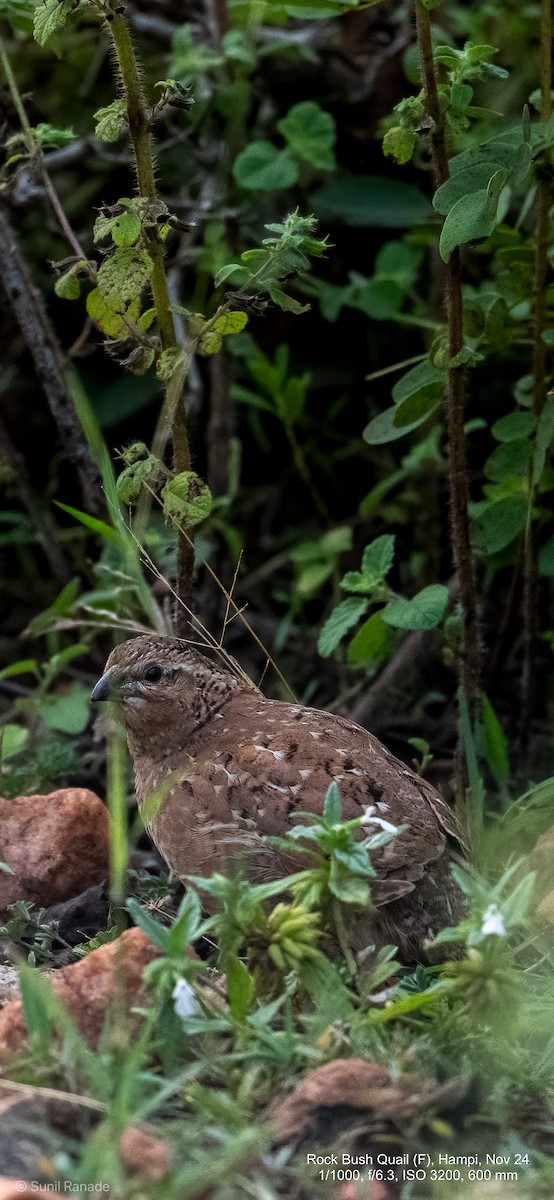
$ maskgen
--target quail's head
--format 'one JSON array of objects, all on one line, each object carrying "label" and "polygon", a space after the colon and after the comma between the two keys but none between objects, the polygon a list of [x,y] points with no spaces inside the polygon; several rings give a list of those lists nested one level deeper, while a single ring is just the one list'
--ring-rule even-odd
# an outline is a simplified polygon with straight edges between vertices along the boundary
[{"label": "quail's head", "polygon": [[183,743],[203,722],[216,706],[240,686],[230,673],[217,667],[182,640],[176,638],[148,635],[133,638],[116,647],[109,656],[104,672],[92,691],[92,701],[110,700],[116,703],[119,718],[131,736],[151,739],[157,736],[167,741],[177,738]]}]

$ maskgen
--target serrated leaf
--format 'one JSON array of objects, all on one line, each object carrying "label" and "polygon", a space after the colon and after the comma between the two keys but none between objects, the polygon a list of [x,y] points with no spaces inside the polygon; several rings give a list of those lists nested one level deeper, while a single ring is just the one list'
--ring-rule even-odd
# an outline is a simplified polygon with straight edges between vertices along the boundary
[{"label": "serrated leaf", "polygon": [[138,298],[151,277],[153,268],[152,260],[146,251],[132,247],[121,247],[105,259],[97,274],[97,288],[109,307],[116,312],[122,312],[130,302]]},{"label": "serrated leaf", "polygon": [[35,41],[41,46],[45,46],[49,39],[59,30],[65,26],[74,7],[73,0],[46,0],[46,3],[38,5],[34,12],[33,21],[33,30]]},{"label": "serrated leaf", "polygon": [[[88,294],[86,303],[87,313],[100,327],[106,336],[114,338],[125,338],[129,332],[128,328],[122,318],[122,313],[115,311],[107,301],[97,287]],[[130,321],[135,322],[138,318],[140,311],[140,300],[137,299],[130,304],[125,313]]]},{"label": "serrated leaf", "polygon": [[141,230],[141,223],[139,215],[135,212],[129,211],[125,211],[113,220],[110,231],[113,241],[116,246],[133,246],[140,236]]},{"label": "serrated leaf", "polygon": [[215,328],[219,333],[226,336],[240,332],[243,330],[248,322],[248,314],[242,311],[232,311],[234,312],[225,313],[216,321]]},{"label": "serrated leaf", "polygon": [[263,190],[272,191],[285,189],[294,185],[298,178],[298,167],[286,150],[279,150],[271,142],[261,140],[250,143],[242,150],[235,160],[232,171],[233,177],[240,186],[248,190]]},{"label": "serrated leaf", "polygon": [[222,336],[216,329],[206,331],[201,337],[200,342],[200,348],[207,354],[215,354],[221,349],[223,342]]},{"label": "serrated leaf", "polygon": [[169,481],[162,490],[161,495],[164,507],[164,515],[187,527],[195,526],[204,520],[209,516],[213,506],[212,494],[207,484],[193,471],[186,471],[179,474]]},{"label": "serrated leaf", "polygon": [[321,629],[318,641],[318,650],[320,655],[324,657],[329,656],[336,648],[344,636],[367,610],[370,602],[367,597],[349,597],[338,605],[333,611]]},{"label": "serrated leaf", "polygon": [[383,620],[393,627],[410,630],[425,630],[434,628],[441,620],[444,615],[448,601],[448,590],[444,585],[434,584],[425,588],[410,600],[401,598],[389,602],[382,612]]},{"label": "serrated leaf", "polygon": [[365,575],[374,578],[375,582],[383,580],[390,570],[393,564],[395,551],[395,535],[381,535],[366,546],[362,556],[362,570]]},{"label": "serrated leaf", "polygon": [[292,153],[321,170],[333,170],[336,164],[333,147],[336,139],[336,125],[333,117],[314,101],[308,100],[293,105],[284,118],[277,122],[277,128],[283,134]]},{"label": "serrated leaf", "polygon": [[109,105],[98,109],[93,115],[96,122],[95,133],[99,139],[109,143],[117,141],[127,120],[127,106],[124,98],[117,98]]},{"label": "serrated leaf", "polygon": [[411,160],[416,144],[416,136],[414,131],[408,128],[401,126],[395,126],[386,131],[382,145],[383,155],[392,157],[399,165],[404,165]]}]

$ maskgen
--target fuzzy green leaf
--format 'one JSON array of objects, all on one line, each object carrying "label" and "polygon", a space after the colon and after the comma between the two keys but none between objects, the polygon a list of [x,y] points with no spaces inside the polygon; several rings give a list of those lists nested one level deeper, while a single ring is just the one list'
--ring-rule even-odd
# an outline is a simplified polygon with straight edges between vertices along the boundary
[{"label": "fuzzy green leaf", "polygon": [[235,160],[232,171],[234,179],[243,189],[272,191],[285,189],[294,185],[298,178],[298,167],[286,150],[278,150],[271,142],[261,140],[250,143],[242,150]]},{"label": "fuzzy green leaf", "polygon": [[360,598],[352,596],[340,603],[333,611],[321,629],[318,641],[318,650],[320,655],[324,657],[329,656],[336,648],[344,636],[367,610],[370,602],[365,596]]},{"label": "fuzzy green leaf", "polygon": [[102,263],[97,276],[97,285],[99,293],[114,312],[122,312],[130,302],[140,297],[142,291],[147,284],[152,274],[153,266],[150,256],[145,250],[125,246],[117,249]]},{"label": "fuzzy green leaf", "polygon": [[100,140],[110,143],[118,140],[127,119],[127,106],[124,98],[117,98],[109,105],[98,109],[93,115],[96,122],[95,133]]},{"label": "fuzzy green leaf", "polygon": [[476,553],[484,555],[491,555],[505,549],[522,531],[526,522],[528,503],[524,495],[506,497],[490,503],[479,513],[474,526],[473,540]]},{"label": "fuzzy green leaf", "polygon": [[33,20],[33,29],[35,41],[41,46],[45,46],[49,39],[59,30],[65,26],[74,8],[73,0],[46,0],[46,4],[39,4],[35,10]]},{"label": "fuzzy green leaf", "polygon": [[166,484],[161,493],[164,507],[164,515],[187,527],[195,526],[207,518],[212,510],[213,502],[211,491],[205,482],[193,471],[186,471],[177,475]]},{"label": "fuzzy green leaf", "polygon": [[387,639],[387,629],[381,612],[375,612],[366,620],[349,644],[347,655],[348,661],[354,664],[375,662],[379,660],[385,648]]},{"label": "fuzzy green leaf", "polygon": [[55,283],[54,288],[55,294],[61,298],[72,300],[79,298],[81,287],[80,282],[73,269],[70,269],[58,278]]},{"label": "fuzzy green leaf", "polygon": [[336,166],[334,151],[336,136],[336,125],[333,117],[314,101],[308,100],[293,105],[284,118],[277,122],[277,127],[287,141],[289,150],[297,157],[306,161],[320,170],[333,170]]},{"label": "fuzzy green leaf", "polygon": [[412,630],[425,630],[434,628],[441,620],[445,612],[448,600],[448,590],[444,585],[434,584],[425,588],[410,600],[400,598],[389,602],[382,612],[383,620],[388,624],[397,628]]}]

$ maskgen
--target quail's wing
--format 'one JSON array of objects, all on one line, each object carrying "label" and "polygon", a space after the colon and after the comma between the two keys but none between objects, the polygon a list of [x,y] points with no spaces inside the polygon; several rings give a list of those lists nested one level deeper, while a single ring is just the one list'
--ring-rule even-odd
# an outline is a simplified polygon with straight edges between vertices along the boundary
[{"label": "quail's wing", "polygon": [[457,820],[435,790],[391,754],[378,740],[360,727],[336,715],[243,693],[229,701],[209,735],[214,740],[207,760],[211,786],[219,779],[218,808],[224,798],[231,819],[244,831],[251,829],[253,842],[261,835],[283,835],[305,818],[294,817],[302,811],[321,814],[327,788],[334,779],[341,794],[343,820],[361,816],[368,807],[374,809],[371,815],[407,829],[371,857],[379,878],[372,889],[375,904],[388,903],[412,890],[428,865],[443,855],[449,836],[464,844]]}]

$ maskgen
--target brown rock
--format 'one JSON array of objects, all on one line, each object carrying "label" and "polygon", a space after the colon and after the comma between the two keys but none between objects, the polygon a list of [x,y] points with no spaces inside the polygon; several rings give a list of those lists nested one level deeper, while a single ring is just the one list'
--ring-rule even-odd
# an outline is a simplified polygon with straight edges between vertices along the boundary
[{"label": "brown rock", "polygon": [[14,874],[0,873],[0,912],[19,899],[31,901],[44,908],[81,893],[84,889],[105,879],[108,873],[109,853],[107,808],[94,793],[84,788],[67,788],[45,795],[22,796],[11,800],[0,799],[0,859],[10,866]]},{"label": "brown rock", "polygon": [[21,1200],[21,1197],[33,1197],[39,1200],[52,1200],[52,1192],[42,1188],[37,1188],[36,1183],[33,1187],[31,1182],[4,1177],[0,1177],[0,1200]]},{"label": "brown rock", "polygon": [[331,1118],[333,1110],[341,1110],[341,1118],[347,1117],[347,1110],[367,1110],[373,1123],[393,1126],[398,1129],[410,1128],[411,1133],[428,1110],[436,1106],[446,1107],[464,1095],[465,1087],[461,1080],[454,1080],[445,1086],[411,1072],[394,1079],[385,1065],[360,1059],[337,1059],[309,1072],[295,1087],[289,1095],[277,1101],[270,1110],[269,1115],[274,1124],[276,1142],[299,1144],[305,1138],[324,1139],[333,1127],[337,1133],[336,1123]]},{"label": "brown rock", "polygon": [[[115,941],[93,951],[78,962],[50,974],[49,983],[63,1002],[90,1046],[96,1048],[109,1004],[117,989],[121,989],[125,1015],[129,1014],[131,1007],[144,1003],[145,995],[142,974],[146,965],[159,955],[159,951],[140,929],[135,928],[125,932]],[[0,1060],[5,1060],[24,1045],[28,1036],[21,1000],[7,1002],[0,1014]]]},{"label": "brown rock", "polygon": [[172,1152],[168,1143],[152,1134],[134,1126],[126,1129],[120,1139],[120,1153],[122,1161],[130,1175],[154,1180],[162,1178],[168,1171],[172,1164]]}]

